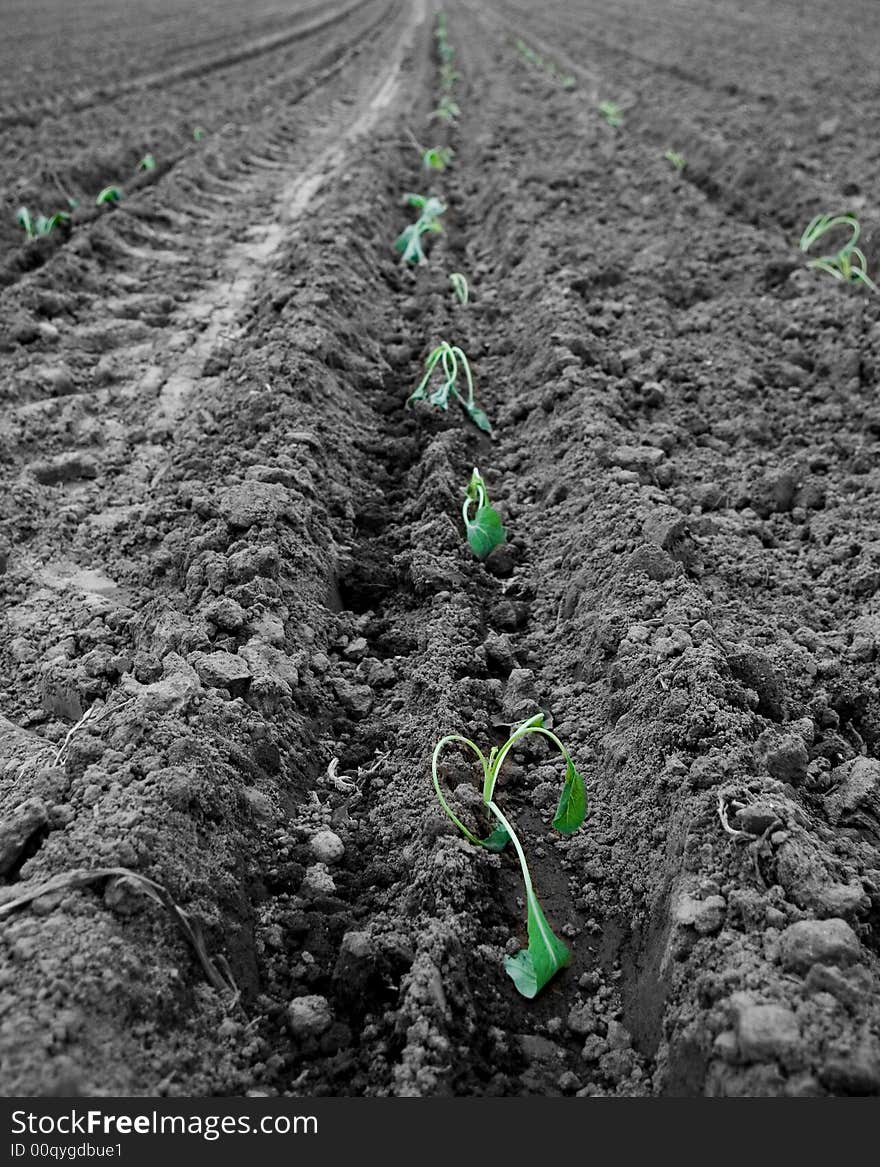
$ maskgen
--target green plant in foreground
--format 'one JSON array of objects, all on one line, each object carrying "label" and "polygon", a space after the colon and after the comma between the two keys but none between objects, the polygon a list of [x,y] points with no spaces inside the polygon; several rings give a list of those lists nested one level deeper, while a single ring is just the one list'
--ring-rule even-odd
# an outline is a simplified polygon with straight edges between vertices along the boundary
[{"label": "green plant in foreground", "polygon": [[118,204],[124,198],[122,188],[112,185],[102,189],[96,197],[96,205],[108,204],[113,205]]},{"label": "green plant in foreground", "polygon": [[474,468],[466,491],[462,509],[462,514],[468,543],[476,558],[483,560],[497,547],[502,545],[506,540],[506,532],[499,514],[490,504],[484,481],[477,468]]},{"label": "green plant in foreground", "polygon": [[861,230],[858,219],[852,213],[842,213],[837,215],[823,214],[817,215],[808,225],[800,238],[800,249],[806,253],[826,233],[838,227],[850,229],[850,239],[835,253],[818,257],[808,262],[808,267],[824,271],[839,280],[849,283],[862,282],[875,292],[880,291],[877,285],[867,274],[867,260],[862,250],[856,246]]},{"label": "green plant in foreground", "polygon": [[454,151],[448,146],[442,147],[432,147],[423,151],[422,156],[422,162],[424,167],[429,170],[443,171],[449,164],[454,155]]},{"label": "green plant in foreground", "polygon": [[148,153],[138,162],[137,169],[140,171],[146,172],[156,170],[157,164],[155,157],[152,153]]},{"label": "green plant in foreground", "polygon": [[65,211],[58,211],[47,217],[41,214],[32,216],[28,208],[23,206],[19,208],[16,214],[16,223],[24,229],[28,242],[49,235],[54,228],[70,222],[70,213]]},{"label": "green plant in foreground", "polygon": [[[584,783],[565,747],[557,736],[543,726],[544,713],[539,713],[516,727],[502,746],[492,748],[487,758],[474,742],[458,734],[445,735],[435,746],[432,757],[432,775],[435,791],[444,811],[471,843],[499,853],[511,841],[519,861],[526,894],[528,947],[505,959],[504,966],[519,992],[527,998],[534,998],[556,973],[570,962],[571,953],[566,944],[554,934],[537,900],[522,846],[510,822],[494,801],[495,788],[501,767],[515,744],[530,734],[542,735],[549,739],[561,753],[566,765],[564,782],[552,826],[563,834],[571,834],[583,824],[587,807]],[[438,762],[443,749],[453,743],[460,743],[476,755],[483,773],[482,801],[496,822],[494,830],[485,838],[479,838],[454,813],[443,794],[438,773]]]},{"label": "green plant in foreground", "polygon": [[664,153],[664,159],[668,161],[677,171],[683,171],[688,163],[682,154],[670,149]]},{"label": "green plant in foreground", "polygon": [[598,107],[599,111],[605,119],[608,125],[614,128],[620,127],[623,123],[622,109],[613,101],[603,100]]},{"label": "green plant in foreground", "polygon": [[[475,404],[473,380],[468,360],[461,348],[442,341],[426,358],[424,376],[406,402],[407,407],[416,401],[425,400],[433,406],[447,411],[450,394],[457,400],[477,427],[490,434],[491,428],[487,415]],[[427,387],[439,363],[444,379],[429,394]],[[467,386],[467,395],[463,396],[458,387],[459,368],[463,369]]]},{"label": "green plant in foreground", "polygon": [[462,305],[467,305],[469,298],[469,290],[467,281],[464,275],[458,272],[450,273],[449,280],[454,294],[458,300]]},{"label": "green plant in foreground", "polygon": [[421,210],[418,219],[404,229],[394,242],[394,249],[401,253],[404,262],[424,264],[426,258],[421,241],[422,234],[439,233],[443,230],[438,218],[446,209],[445,205],[436,197],[409,193],[404,196],[405,203]]}]

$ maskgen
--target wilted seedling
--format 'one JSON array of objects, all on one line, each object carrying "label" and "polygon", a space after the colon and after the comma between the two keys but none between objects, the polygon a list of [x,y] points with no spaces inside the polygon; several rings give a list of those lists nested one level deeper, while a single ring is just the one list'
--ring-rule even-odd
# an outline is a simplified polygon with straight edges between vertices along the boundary
[{"label": "wilted seedling", "polygon": [[835,253],[819,257],[810,261],[807,266],[825,272],[838,280],[848,283],[862,282],[875,292],[880,291],[877,285],[867,274],[867,262],[863,251],[856,246],[861,230],[858,220],[851,212],[836,215],[824,214],[817,215],[804,230],[800,240],[800,249],[806,253],[826,233],[837,228],[848,228],[851,233],[850,239]]},{"label": "wilted seedling", "polygon": [[[526,894],[528,947],[505,959],[504,966],[519,992],[527,998],[534,998],[556,973],[571,961],[571,953],[565,943],[554,934],[537,900],[522,846],[510,822],[494,801],[494,793],[500,769],[515,744],[530,733],[546,736],[561,753],[566,766],[563,786],[552,825],[563,834],[571,834],[583,824],[587,807],[584,783],[568,752],[557,736],[543,726],[543,714],[539,713],[517,726],[502,747],[492,747],[488,759],[474,742],[458,734],[447,735],[436,744],[432,758],[432,775],[435,791],[444,811],[471,843],[499,853],[511,841],[519,861]],[[480,838],[466,826],[450,807],[441,789],[438,771],[439,758],[445,746],[457,742],[475,754],[481,766],[483,777],[482,801],[497,824],[487,838]]]},{"label": "wilted seedling", "polygon": [[450,274],[449,278],[453,292],[461,305],[467,305],[469,298],[469,290],[466,278],[462,273],[455,272]]},{"label": "wilted seedling", "polygon": [[623,124],[622,109],[613,101],[603,100],[598,107],[599,111],[606,121],[609,126],[616,128]]},{"label": "wilted seedling", "polygon": [[[425,373],[419,384],[407,400],[406,405],[410,406],[414,401],[425,400],[430,404],[445,411],[448,407],[450,395],[457,400],[473,422],[484,432],[492,433],[487,414],[475,404],[473,380],[468,360],[461,348],[443,341],[428,354],[425,364]],[[439,363],[444,379],[428,394],[427,386]],[[463,396],[458,387],[459,368],[464,371],[467,388],[467,394]]]},{"label": "wilted seedling", "polygon": [[155,170],[157,166],[157,163],[155,157],[152,153],[148,153],[138,162],[137,169],[140,171],[147,172]]},{"label": "wilted seedling", "polygon": [[70,222],[71,216],[69,212],[59,211],[47,216],[40,214],[33,217],[27,207],[20,207],[16,214],[16,223],[23,228],[29,241],[49,235],[55,228]]},{"label": "wilted seedling", "polygon": [[425,150],[422,154],[422,162],[424,167],[429,170],[443,171],[449,164],[454,155],[454,151],[448,146],[441,147],[432,147]]},{"label": "wilted seedling", "polygon": [[443,228],[439,221],[439,216],[445,212],[446,208],[439,198],[409,193],[403,197],[406,204],[418,208],[420,212],[418,219],[404,229],[394,242],[394,249],[401,253],[403,261],[411,263],[424,263],[426,259],[420,238],[425,234],[442,232]]},{"label": "wilted seedling", "polygon": [[106,204],[115,205],[119,203],[124,196],[121,188],[112,184],[102,189],[96,197],[96,205],[101,205]]},{"label": "wilted seedling", "polygon": [[447,122],[453,122],[456,118],[460,116],[460,108],[456,102],[447,96],[443,98],[439,106],[430,115],[431,120],[435,119]]},{"label": "wilted seedling", "polygon": [[462,514],[468,543],[477,559],[485,559],[493,549],[503,544],[506,540],[506,532],[499,514],[490,504],[484,481],[477,468],[474,468],[466,492],[462,508]]},{"label": "wilted seedling", "polygon": [[670,149],[665,152],[664,157],[674,168],[680,172],[684,170],[687,164],[685,157],[682,154]]}]

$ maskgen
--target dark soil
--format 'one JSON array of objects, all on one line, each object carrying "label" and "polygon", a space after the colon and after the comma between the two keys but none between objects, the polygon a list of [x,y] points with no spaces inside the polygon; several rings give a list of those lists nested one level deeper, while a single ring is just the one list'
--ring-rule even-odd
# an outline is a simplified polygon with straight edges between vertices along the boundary
[{"label": "dark soil", "polygon": [[[429,119],[441,93],[430,4],[263,5],[136,6],[125,53],[107,3],[92,3],[94,32],[57,59],[17,57],[16,100],[1,112],[0,591],[0,953],[3,1092],[171,1095],[843,1095],[880,1093],[880,526],[880,298],[807,269],[796,239],[819,211],[856,210],[871,274],[880,269],[880,218],[870,196],[877,175],[880,12],[864,0],[716,3],[711,0],[447,4],[461,118],[449,129]],[[497,795],[522,830],[539,898],[574,959],[533,1002],[519,997],[501,962],[524,941],[523,890],[514,857],[475,850],[444,819],[431,786],[430,751],[443,733],[460,732],[488,748],[540,707],[587,779],[589,818],[570,838],[548,828],[561,768],[540,745],[516,750]],[[403,409],[430,348],[445,337],[469,354],[493,439],[453,410]],[[429,185],[449,206],[424,268],[402,268],[390,245],[410,217],[401,195],[429,186],[409,136],[456,151]],[[458,512],[472,466],[479,466],[511,536],[507,551],[483,565],[467,549]],[[203,956],[143,885],[109,876],[16,902],[53,876],[119,866],[159,883],[204,937]],[[13,218],[21,202],[49,212],[63,189],[83,198],[70,231],[24,246]],[[109,181],[127,189],[118,209],[86,206]],[[451,789],[477,777],[451,752],[443,774]],[[602,99],[619,103],[624,123],[614,130],[596,110]],[[455,303],[449,272],[466,273],[472,302]],[[519,56],[517,36],[543,56],[544,69]],[[97,75],[89,48],[103,43],[106,78]],[[158,170],[134,177],[147,149]]]}]

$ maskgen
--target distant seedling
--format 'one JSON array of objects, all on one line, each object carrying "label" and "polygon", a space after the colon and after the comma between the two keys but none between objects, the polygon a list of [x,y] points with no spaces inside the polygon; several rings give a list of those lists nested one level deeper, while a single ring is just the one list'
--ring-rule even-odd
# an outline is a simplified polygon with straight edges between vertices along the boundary
[{"label": "distant seedling", "polygon": [[454,156],[454,151],[448,146],[432,147],[423,151],[422,156],[422,165],[428,170],[444,171]]},{"label": "distant seedling", "polygon": [[809,260],[808,267],[823,271],[841,281],[848,283],[863,283],[876,293],[880,290],[877,285],[867,274],[867,260],[862,250],[856,246],[861,230],[858,219],[851,212],[836,215],[824,214],[817,215],[808,225],[800,238],[800,249],[806,253],[822,237],[836,228],[848,228],[851,233],[850,239],[835,253]]},{"label": "distant seedling", "polygon": [[123,191],[119,186],[111,185],[102,189],[96,197],[96,205],[103,205],[105,204],[116,205],[123,199],[124,195]]},{"label": "distant seedling", "polygon": [[469,290],[467,281],[464,275],[458,272],[450,273],[449,279],[453,292],[461,305],[467,305],[469,298]]},{"label": "distant seedling", "polygon": [[514,43],[517,50],[524,59],[535,67],[544,71],[552,78],[557,81],[566,89],[573,89],[577,83],[575,77],[560,70],[554,61],[544,57],[531,48],[523,39],[517,38]]},{"label": "distant seedling", "polygon": [[439,221],[439,216],[445,212],[446,208],[439,198],[409,193],[404,196],[404,200],[407,205],[417,208],[420,212],[418,219],[404,229],[394,242],[394,249],[401,253],[402,260],[409,263],[421,264],[427,261],[421,241],[423,235],[442,232],[443,228]]},{"label": "distant seedling", "polygon": [[[565,778],[552,825],[563,834],[572,834],[584,823],[587,807],[584,783],[565,747],[557,736],[543,726],[543,714],[539,713],[516,727],[502,747],[492,747],[488,759],[474,742],[458,734],[447,735],[436,744],[432,757],[432,775],[435,792],[444,811],[470,842],[493,852],[501,852],[511,841],[519,861],[526,894],[528,947],[505,959],[504,967],[519,992],[526,998],[534,998],[556,973],[571,961],[571,953],[565,943],[554,934],[539,904],[521,843],[508,819],[494,801],[495,788],[501,767],[515,744],[531,733],[546,736],[560,752],[565,762]],[[443,749],[454,742],[463,745],[477,757],[483,774],[482,802],[497,824],[486,838],[479,838],[452,810],[442,791],[438,771],[438,762]]]},{"label": "distant seedling", "polygon": [[447,96],[443,98],[439,106],[429,115],[431,120],[440,120],[449,123],[453,122],[459,117],[461,112],[460,108],[456,102]]},{"label": "distant seedling", "polygon": [[461,75],[454,67],[450,61],[444,61],[440,68],[440,79],[441,87],[445,92],[449,92],[453,89],[456,82],[461,79]]},{"label": "distant seedling", "polygon": [[609,126],[616,128],[620,127],[623,123],[622,111],[619,105],[612,101],[605,100],[601,102],[598,107],[599,111]]},{"label": "distant seedling", "polygon": [[[461,348],[442,341],[428,356],[425,363],[425,374],[405,404],[410,407],[415,401],[425,400],[431,405],[447,411],[450,395],[456,399],[477,427],[490,434],[492,429],[487,416],[475,403],[473,380],[468,360]],[[428,385],[439,363],[443,379],[429,394]],[[467,386],[466,394],[462,394],[458,386],[459,370],[463,370]]]},{"label": "distant seedling", "polygon": [[147,153],[138,163],[137,168],[139,171],[146,172],[156,170],[157,164],[155,157],[152,153]]},{"label": "distant seedling", "polygon": [[495,548],[502,545],[506,540],[506,532],[499,514],[490,504],[484,481],[477,468],[474,468],[466,492],[462,508],[462,514],[468,543],[475,557],[481,560],[486,558]]},{"label": "distant seedling", "polygon": [[16,222],[25,232],[28,242],[49,235],[55,228],[70,222],[71,216],[69,212],[59,211],[48,217],[41,214],[32,216],[27,207],[20,207],[16,214]]},{"label": "distant seedling", "polygon": [[674,168],[680,172],[684,170],[687,165],[687,161],[683,155],[671,149],[665,152],[664,157]]}]

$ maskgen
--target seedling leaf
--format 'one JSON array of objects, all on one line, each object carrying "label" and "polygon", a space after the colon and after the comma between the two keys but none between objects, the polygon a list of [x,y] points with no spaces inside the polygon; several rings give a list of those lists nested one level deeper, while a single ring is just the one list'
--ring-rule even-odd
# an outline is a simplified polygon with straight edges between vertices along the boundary
[{"label": "seedling leaf", "polygon": [[558,806],[552,822],[555,829],[565,834],[571,834],[582,825],[586,816],[587,804],[585,788],[583,780],[570,758],[566,756],[566,775]]},{"label": "seedling leaf", "polygon": [[[476,557],[480,559],[486,558],[494,548],[504,543],[506,539],[506,532],[499,514],[489,503],[484,481],[477,468],[474,468],[466,492],[462,510],[468,544]],[[475,505],[475,512],[471,516],[471,509]]]},{"label": "seedling leaf", "polygon": [[123,192],[120,187],[111,185],[102,189],[96,197],[96,205],[109,204],[113,205],[119,203],[123,197]]},{"label": "seedling leaf", "polygon": [[35,238],[36,234],[32,218],[28,208],[23,206],[19,208],[16,214],[16,223],[23,228],[29,240]]},{"label": "seedling leaf", "polygon": [[554,934],[533,892],[527,897],[528,905],[527,919],[528,947],[505,959],[504,967],[520,994],[529,999],[533,999],[558,971],[570,963],[571,953],[567,946]]},{"label": "seedling leaf", "polygon": [[155,157],[152,153],[147,153],[138,163],[137,169],[141,171],[152,171],[156,169],[157,165]]}]

